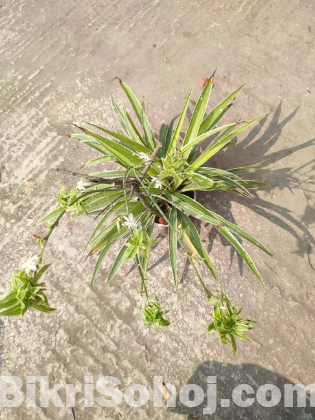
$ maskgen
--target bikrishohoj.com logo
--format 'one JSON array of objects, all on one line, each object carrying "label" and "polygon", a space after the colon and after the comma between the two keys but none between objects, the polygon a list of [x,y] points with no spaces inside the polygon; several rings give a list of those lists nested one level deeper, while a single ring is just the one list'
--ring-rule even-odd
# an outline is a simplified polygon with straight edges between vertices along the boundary
[{"label": "bikrishohoj.com logo", "polygon": [[[139,408],[151,403],[155,407],[162,407],[165,403],[167,407],[173,409],[179,406],[191,409],[202,406],[202,411],[204,415],[214,414],[218,407],[228,410],[233,403],[236,407],[249,408],[254,404],[258,404],[266,409],[275,407],[281,403],[285,408],[300,407],[315,407],[315,383],[305,386],[298,384],[284,384],[283,390],[271,383],[264,384],[255,389],[249,384],[241,383],[233,387],[230,398],[220,398],[220,390],[218,386],[217,376],[207,376],[204,380],[204,386],[192,383],[186,384],[179,390],[172,384],[164,384],[162,376],[153,376],[151,390],[141,384],[133,384],[123,389],[121,380],[112,376],[104,376],[97,379],[92,376],[85,376],[83,383],[71,384],[57,384],[50,386],[49,376],[27,376],[25,382],[17,376],[0,376],[0,407],[18,407],[24,404],[28,407],[76,407],[76,394],[84,395],[84,407],[93,407],[97,405],[109,408],[125,403],[132,407]],[[62,399],[60,393],[62,389],[66,398]]]}]

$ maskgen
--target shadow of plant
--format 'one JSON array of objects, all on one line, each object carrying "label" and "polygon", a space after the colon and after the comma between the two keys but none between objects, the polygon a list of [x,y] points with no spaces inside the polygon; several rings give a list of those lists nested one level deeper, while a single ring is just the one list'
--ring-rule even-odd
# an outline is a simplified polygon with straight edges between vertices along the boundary
[{"label": "shadow of plant", "polygon": [[[299,145],[274,152],[268,153],[277,141],[283,129],[296,115],[297,109],[284,119],[280,121],[281,109],[281,102],[264,132],[268,117],[261,120],[241,142],[236,141],[226,149],[214,156],[207,165],[224,169],[252,165],[263,165],[264,169],[251,175],[256,179],[270,183],[270,187],[263,189],[270,192],[278,188],[282,190],[287,188],[294,194],[295,189],[304,190],[308,204],[300,221],[294,217],[291,211],[285,207],[260,198],[255,193],[252,201],[239,196],[221,191],[200,192],[198,198],[202,204],[220,214],[228,220],[236,223],[231,209],[233,201],[245,206],[290,233],[297,241],[297,254],[304,256],[315,242],[314,238],[309,231],[309,227],[314,223],[315,219],[310,200],[315,195],[314,178],[315,161],[311,160],[297,168],[289,168],[271,169],[267,167],[298,151],[315,145],[315,138]],[[217,231],[213,228],[209,235],[209,253],[217,235]],[[238,257],[241,275],[243,262],[242,257]],[[224,246],[229,246],[228,242],[218,235]],[[234,248],[231,248],[231,262],[235,252]]]},{"label": "shadow of plant", "polygon": [[[306,393],[305,407],[297,407],[297,395],[293,396],[293,407],[285,407],[284,400],[284,395],[289,395],[288,391],[284,392],[284,384],[295,385],[285,377],[256,365],[248,364],[244,364],[234,365],[212,361],[208,361],[201,364],[192,375],[186,384],[181,385],[193,384],[200,387],[205,395],[204,399],[198,407],[188,407],[181,403],[180,398],[176,397],[176,407],[168,407],[166,411],[174,413],[185,415],[187,420],[200,420],[204,419],[223,420],[239,419],[246,420],[261,420],[265,419],[282,420],[310,420],[315,419],[315,408],[309,406],[311,397],[315,406],[315,385],[311,392]],[[261,392],[257,393],[258,388],[266,384],[272,384],[279,388],[281,395],[281,399],[279,403],[272,407],[266,407],[257,402],[257,395],[261,395]],[[232,397],[235,387],[242,384],[250,385],[254,389],[254,394],[242,395],[243,399],[250,398],[254,398],[253,404],[247,407],[240,407],[234,403],[234,399]],[[207,377],[216,376],[216,387],[217,393],[216,399],[217,407],[215,413],[211,414],[204,414],[203,409],[208,406],[207,393]],[[221,407],[221,399],[230,400],[230,407]],[[274,390],[270,395],[267,390],[266,398],[270,400],[271,396],[275,398]],[[192,401],[193,398],[193,392],[189,396]],[[299,402],[304,402],[302,397]]]}]

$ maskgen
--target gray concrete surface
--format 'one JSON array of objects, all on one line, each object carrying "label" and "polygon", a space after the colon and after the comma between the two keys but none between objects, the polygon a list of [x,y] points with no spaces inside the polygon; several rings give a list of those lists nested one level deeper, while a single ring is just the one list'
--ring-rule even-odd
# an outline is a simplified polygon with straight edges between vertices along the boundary
[{"label": "gray concrete surface", "polygon": [[[200,195],[200,200],[261,239],[275,253],[272,259],[248,245],[265,281],[264,289],[246,267],[241,267],[235,255],[205,225],[201,228],[203,239],[208,240],[212,258],[227,293],[244,307],[244,313],[259,322],[251,335],[254,343],[241,343],[235,357],[213,337],[208,337],[203,327],[210,318],[210,309],[190,267],[185,267],[184,255],[180,256],[180,266],[185,275],[178,292],[174,295],[169,261],[164,257],[165,237],[152,259],[153,267],[150,271],[151,287],[170,310],[172,324],[168,330],[144,330],[140,318],[139,280],[131,265],[122,270],[110,287],[104,287],[109,263],[104,265],[102,274],[92,289],[89,282],[95,260],[83,261],[83,248],[91,227],[88,222],[60,226],[50,242],[45,259],[54,262],[46,280],[51,303],[59,308],[52,316],[30,312],[22,319],[3,319],[1,330],[2,375],[19,375],[24,383],[27,375],[49,376],[52,383],[84,383],[84,375],[113,375],[121,380],[123,388],[138,382],[152,389],[152,375],[160,375],[179,389],[197,375],[199,381],[207,374],[219,374],[225,398],[229,398],[238,379],[254,385],[269,382],[314,383],[315,332],[314,255],[312,251],[315,224],[314,201],[314,108],[314,68],[315,4],[310,0],[269,1],[265,0],[164,1],[50,0],[4,0],[0,6],[1,71],[0,107],[1,129],[0,152],[1,175],[0,192],[0,216],[1,296],[6,290],[9,276],[36,247],[32,234],[40,232],[36,222],[53,207],[53,196],[65,182],[69,186],[75,180],[52,171],[57,167],[79,168],[93,153],[64,135],[72,131],[69,122],[84,119],[115,128],[115,121],[109,103],[109,94],[122,98],[115,76],[123,78],[147,104],[148,115],[155,130],[178,113],[191,86],[196,85],[194,100],[199,92],[198,80],[218,68],[215,86],[211,100],[214,104],[241,84],[246,83],[243,94],[236,101],[229,117],[246,119],[270,110],[269,116],[255,129],[238,139],[238,143],[217,158],[213,164],[226,168],[263,162],[267,167],[259,176],[272,184],[252,201],[236,199],[222,193]],[[187,411],[152,408],[152,401],[140,409],[132,408],[125,403],[111,409],[99,407],[83,408],[83,397],[79,393],[75,411],[76,419],[187,419]],[[310,410],[270,411],[258,407],[241,411],[233,407],[217,411],[213,419],[315,419]],[[20,408],[0,409],[0,419],[74,419],[70,408],[26,408],[24,403]],[[205,280],[210,284],[209,275],[205,272]],[[199,412],[195,418],[207,418]]]}]

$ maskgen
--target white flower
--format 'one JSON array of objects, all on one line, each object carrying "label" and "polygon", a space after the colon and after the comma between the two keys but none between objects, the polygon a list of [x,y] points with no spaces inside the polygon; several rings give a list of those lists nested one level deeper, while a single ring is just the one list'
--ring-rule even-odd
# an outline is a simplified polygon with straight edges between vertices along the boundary
[{"label": "white flower", "polygon": [[85,190],[85,188],[88,184],[87,182],[79,181],[78,182],[76,188],[79,192],[81,192]]},{"label": "white flower", "polygon": [[27,260],[27,262],[22,265],[22,269],[24,269],[27,276],[31,277],[32,276],[35,274],[38,268],[38,256],[33,256]]},{"label": "white flower", "polygon": [[138,157],[146,162],[150,161],[151,157],[148,154],[141,152],[137,154]]},{"label": "white flower", "polygon": [[127,216],[124,216],[124,220],[126,220],[121,224],[124,226],[130,228],[136,228],[137,226],[137,224],[134,218],[134,216],[132,213]]},{"label": "white flower", "polygon": [[154,183],[155,188],[162,188],[162,184],[160,180],[157,179],[157,177],[152,177],[152,180]]}]

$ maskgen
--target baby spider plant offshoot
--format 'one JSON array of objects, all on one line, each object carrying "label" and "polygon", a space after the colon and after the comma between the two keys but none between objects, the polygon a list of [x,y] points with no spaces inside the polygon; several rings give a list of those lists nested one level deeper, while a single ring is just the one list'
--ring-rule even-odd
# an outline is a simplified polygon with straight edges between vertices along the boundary
[{"label": "baby spider plant offshoot", "polygon": [[236,342],[235,338],[239,338],[246,341],[250,341],[250,340],[245,333],[253,328],[255,321],[243,318],[240,316],[242,309],[232,305],[227,296],[221,292],[221,296],[214,296],[209,299],[209,303],[213,305],[213,320],[207,327],[209,334],[213,333],[217,333],[222,344],[231,343],[233,354],[236,354]]},{"label": "baby spider plant offshoot", "polygon": [[161,311],[159,301],[157,296],[156,295],[154,300],[153,300],[149,298],[148,297],[147,302],[143,309],[142,316],[142,320],[144,321],[146,328],[150,328],[153,324],[160,327],[164,327],[170,325],[170,322],[164,318],[163,319],[163,315],[170,311]]},{"label": "baby spider plant offshoot", "polygon": [[[79,132],[70,136],[83,144],[96,150],[100,156],[86,163],[87,168],[95,164],[102,165],[103,170],[89,175],[67,171],[80,179],[76,187],[67,192],[64,186],[56,197],[57,203],[56,209],[40,221],[47,226],[47,234],[38,240],[38,252],[13,275],[10,282],[11,291],[0,303],[0,316],[24,315],[31,308],[45,312],[55,311],[49,305],[41,278],[49,265],[42,265],[44,250],[51,235],[64,215],[71,220],[94,216],[96,226],[88,241],[88,256],[96,260],[92,283],[96,280],[104,260],[108,256],[112,262],[107,282],[111,282],[124,263],[134,259],[139,273],[139,290],[146,300],[142,313],[142,318],[146,327],[155,326],[165,327],[170,323],[164,317],[168,311],[162,310],[157,296],[152,297],[147,276],[150,254],[156,241],[153,236],[159,228],[153,229],[157,223],[167,225],[170,262],[175,285],[177,284],[177,248],[179,244],[189,259],[207,299],[213,308],[211,322],[207,328],[209,332],[216,332],[223,344],[230,343],[234,352],[236,348],[235,338],[249,340],[245,333],[252,328],[253,321],[241,318],[239,309],[232,305],[224,292],[214,293],[207,288],[207,279],[201,277],[200,266],[205,266],[217,281],[217,276],[209,256],[193,222],[194,218],[211,225],[236,249],[255,276],[262,282],[261,277],[252,259],[241,243],[248,241],[270,255],[270,251],[266,247],[244,230],[199,203],[196,199],[194,192],[220,190],[251,198],[250,190],[268,184],[247,179],[247,175],[262,168],[257,166],[240,167],[224,170],[211,166],[211,158],[222,149],[228,147],[238,135],[261,119],[265,114],[254,118],[249,121],[220,122],[226,115],[234,98],[242,91],[242,85],[212,109],[207,110],[214,79],[214,74],[207,80],[185,131],[184,124],[193,89],[189,93],[181,113],[168,124],[162,126],[157,140],[154,135],[146,114],[144,103],[139,101],[125,82],[119,81],[128,101],[129,106],[119,106],[111,96],[111,103],[120,128],[115,131],[90,123],[75,123]],[[210,138],[210,144],[198,155],[198,146]],[[115,162],[116,170],[105,169],[107,162]],[[121,245],[118,254],[111,252],[116,243]]]}]

